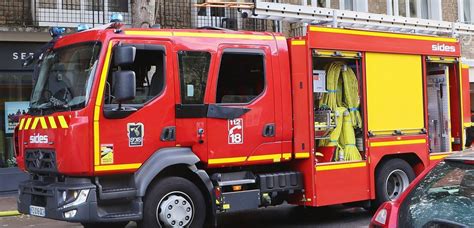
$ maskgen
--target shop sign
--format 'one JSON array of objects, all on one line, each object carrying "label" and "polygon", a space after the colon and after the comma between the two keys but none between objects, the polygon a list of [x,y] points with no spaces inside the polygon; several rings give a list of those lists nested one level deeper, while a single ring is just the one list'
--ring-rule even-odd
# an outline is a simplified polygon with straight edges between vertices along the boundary
[{"label": "shop sign", "polygon": [[22,65],[23,60],[29,56],[30,54],[35,52],[41,48],[44,43],[20,42],[0,42],[0,70],[33,70],[33,64],[25,68]]}]

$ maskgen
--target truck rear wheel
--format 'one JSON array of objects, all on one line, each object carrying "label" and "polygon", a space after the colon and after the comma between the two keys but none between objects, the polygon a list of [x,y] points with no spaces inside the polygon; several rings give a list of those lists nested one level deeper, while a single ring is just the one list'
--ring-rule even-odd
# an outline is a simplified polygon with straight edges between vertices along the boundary
[{"label": "truck rear wheel", "polygon": [[415,174],[411,166],[405,161],[401,159],[392,159],[386,161],[377,169],[376,174],[376,180],[375,184],[376,190],[376,198],[375,202],[374,209],[384,202],[389,201],[393,201],[397,199],[413,180],[415,178]]},{"label": "truck rear wheel", "polygon": [[139,223],[140,227],[203,227],[206,215],[206,208],[204,198],[199,188],[190,181],[180,177],[167,177],[155,183],[147,193],[144,204],[143,220]]}]

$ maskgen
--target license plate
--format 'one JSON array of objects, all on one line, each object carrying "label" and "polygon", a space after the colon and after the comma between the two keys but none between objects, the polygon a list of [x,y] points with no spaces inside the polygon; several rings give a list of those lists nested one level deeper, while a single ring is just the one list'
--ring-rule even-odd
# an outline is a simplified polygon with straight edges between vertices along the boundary
[{"label": "license plate", "polygon": [[45,208],[43,207],[34,206],[30,206],[30,214],[35,216],[44,217],[45,215]]}]

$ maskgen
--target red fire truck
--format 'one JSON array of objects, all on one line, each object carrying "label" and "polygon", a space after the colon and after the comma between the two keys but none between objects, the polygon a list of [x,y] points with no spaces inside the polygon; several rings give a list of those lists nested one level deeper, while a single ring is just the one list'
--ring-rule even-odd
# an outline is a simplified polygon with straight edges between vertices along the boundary
[{"label": "red fire truck", "polygon": [[199,30],[125,29],[118,23],[111,23],[102,28],[88,30],[56,38],[44,52],[37,66],[36,81],[28,114],[22,117],[15,133],[17,159],[19,166],[30,174],[30,179],[19,186],[18,208],[21,213],[73,222],[80,222],[88,226],[112,224],[118,225],[135,220],[142,227],[200,227],[205,224],[215,225],[215,214],[287,203],[314,207],[348,203],[372,206],[397,198],[413,179],[433,162],[463,148],[464,127],[470,125],[469,85],[466,67],[459,62],[460,46],[456,39],[451,38],[309,26],[305,36],[287,39],[280,34],[203,29]]}]

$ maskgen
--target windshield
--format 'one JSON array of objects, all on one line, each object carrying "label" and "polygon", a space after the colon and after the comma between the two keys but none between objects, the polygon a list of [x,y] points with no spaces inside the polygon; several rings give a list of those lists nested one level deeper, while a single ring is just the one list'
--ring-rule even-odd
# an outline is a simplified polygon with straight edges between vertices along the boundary
[{"label": "windshield", "polygon": [[407,197],[403,202],[400,208],[399,215],[399,227],[438,227],[443,224],[458,225],[470,227],[474,227],[474,166],[458,162],[452,162],[446,161],[441,163],[429,173]]},{"label": "windshield", "polygon": [[45,54],[44,60],[41,62],[38,78],[31,97],[30,110],[33,114],[41,114],[45,112],[49,112],[69,110],[75,110],[84,108],[89,98],[94,74],[97,66],[100,47],[100,43],[82,43],[53,50]]}]

